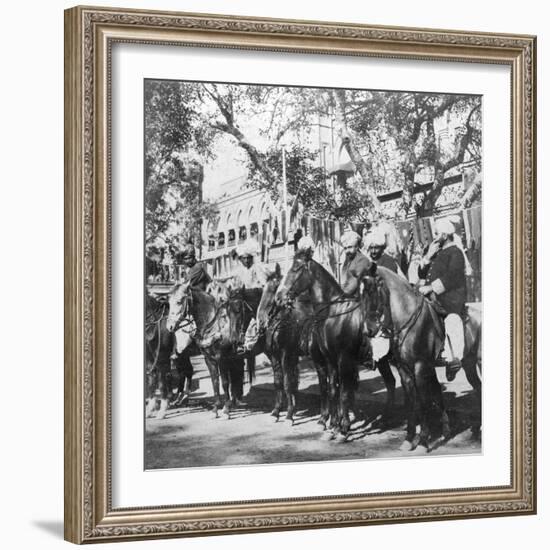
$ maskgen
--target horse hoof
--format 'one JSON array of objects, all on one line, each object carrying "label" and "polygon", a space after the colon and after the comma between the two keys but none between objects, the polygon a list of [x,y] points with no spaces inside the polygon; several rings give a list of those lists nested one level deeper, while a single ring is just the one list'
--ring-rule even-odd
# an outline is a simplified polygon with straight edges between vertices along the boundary
[{"label": "horse hoof", "polygon": [[412,451],[413,449],[413,445],[411,441],[406,440],[401,444],[400,449],[402,451]]},{"label": "horse hoof", "polygon": [[335,437],[335,441],[340,444],[345,443],[348,439],[348,435],[346,434],[338,433]]},{"label": "horse hoof", "polygon": [[335,434],[331,431],[326,431],[322,434],[321,439],[323,441],[330,441],[334,439],[335,438]]},{"label": "horse hoof", "polygon": [[429,448],[425,445],[424,444],[420,444],[410,451],[411,454],[416,455],[424,455],[428,453],[429,452]]}]

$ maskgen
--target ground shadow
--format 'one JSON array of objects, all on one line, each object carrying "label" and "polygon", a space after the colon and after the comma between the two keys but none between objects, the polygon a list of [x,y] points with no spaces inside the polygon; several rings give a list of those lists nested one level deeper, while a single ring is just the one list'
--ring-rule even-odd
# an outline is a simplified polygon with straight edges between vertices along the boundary
[{"label": "ground shadow", "polygon": [[38,521],[33,521],[33,525],[45,532],[59,539],[64,539],[64,525],[63,521],[59,520],[36,520]]}]

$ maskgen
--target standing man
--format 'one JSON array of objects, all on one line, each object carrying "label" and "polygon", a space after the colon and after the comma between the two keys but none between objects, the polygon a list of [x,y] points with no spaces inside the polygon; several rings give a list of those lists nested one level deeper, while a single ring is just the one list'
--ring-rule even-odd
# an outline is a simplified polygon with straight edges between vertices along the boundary
[{"label": "standing man", "polygon": [[443,354],[446,361],[446,374],[448,382],[453,381],[461,365],[464,353],[464,329],[461,316],[465,307],[466,297],[466,283],[464,254],[456,245],[453,237],[455,230],[453,223],[447,219],[439,219],[435,223],[436,238],[430,245],[426,254],[420,263],[419,276],[426,279],[426,284],[418,288],[423,295],[433,295],[445,311],[445,331],[447,336]]},{"label": "standing man", "polygon": [[195,250],[193,244],[187,244],[181,254],[181,258],[184,265],[183,276],[183,280],[189,282],[190,286],[198,288],[205,291],[207,286],[211,281],[211,279],[203,263],[197,261]]}]

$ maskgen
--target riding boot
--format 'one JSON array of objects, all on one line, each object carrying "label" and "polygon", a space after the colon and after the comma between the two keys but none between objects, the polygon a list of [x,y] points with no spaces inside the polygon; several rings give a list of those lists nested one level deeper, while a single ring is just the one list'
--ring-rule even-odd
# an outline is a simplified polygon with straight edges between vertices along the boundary
[{"label": "riding boot", "polygon": [[445,366],[446,368],[446,378],[448,382],[452,382],[455,378],[462,365],[460,360],[455,359],[455,360],[450,361],[446,362]]},{"label": "riding boot", "polygon": [[366,336],[362,340],[359,351],[358,357],[360,365],[364,367],[367,370],[375,370],[376,366],[373,357],[372,348],[369,340]]}]

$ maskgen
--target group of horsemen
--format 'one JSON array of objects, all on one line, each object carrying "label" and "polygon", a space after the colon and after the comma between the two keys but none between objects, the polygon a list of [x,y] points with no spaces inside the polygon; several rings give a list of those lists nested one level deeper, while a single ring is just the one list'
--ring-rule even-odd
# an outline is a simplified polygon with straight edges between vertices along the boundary
[{"label": "group of horsemen", "polygon": [[[434,302],[444,318],[446,340],[441,361],[445,366],[448,381],[452,381],[460,367],[464,352],[464,330],[462,316],[465,306],[467,293],[464,251],[457,245],[454,223],[448,219],[439,219],[435,225],[435,238],[426,251],[419,264],[417,289],[423,295]],[[361,237],[353,231],[346,231],[340,240],[345,253],[340,280],[343,293],[347,296],[358,299],[362,280],[373,272],[373,263],[405,278],[397,261],[386,252],[387,238],[384,232],[376,230],[369,234],[363,248]],[[247,241],[237,249],[239,262],[228,276],[214,279],[221,282],[231,282],[232,288],[263,289],[267,280],[268,272],[264,264],[256,260],[257,244],[253,241]],[[365,338],[357,360],[368,369],[376,368],[376,361],[387,353],[393,328],[388,294],[382,293],[382,300],[379,333],[373,338]],[[184,266],[182,276],[189,285],[205,290],[213,280],[203,263],[197,260],[194,247],[190,244],[185,247],[182,256]],[[297,250],[312,257],[315,249],[314,242],[308,235],[298,241]],[[242,351],[242,341],[238,346]]]}]

